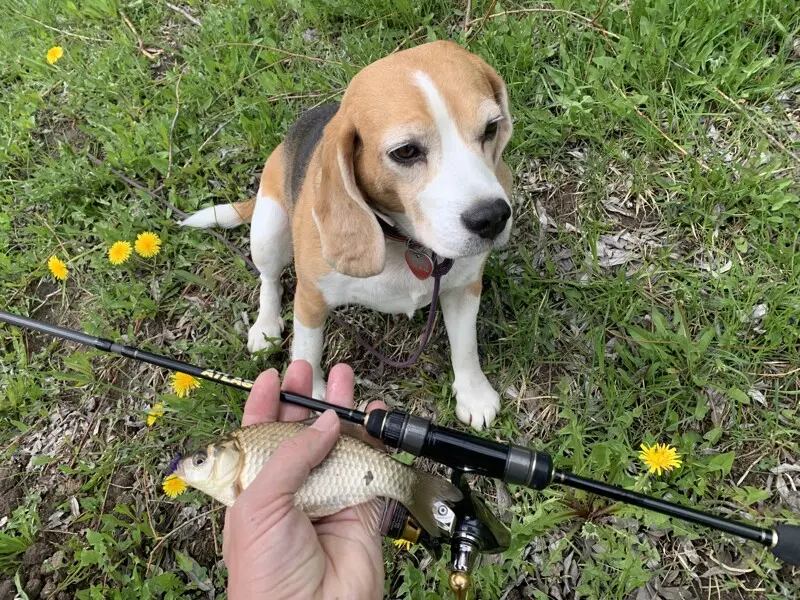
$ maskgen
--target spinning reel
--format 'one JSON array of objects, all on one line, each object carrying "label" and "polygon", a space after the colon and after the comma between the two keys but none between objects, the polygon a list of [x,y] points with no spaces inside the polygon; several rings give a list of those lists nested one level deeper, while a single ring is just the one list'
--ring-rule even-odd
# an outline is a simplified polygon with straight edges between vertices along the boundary
[{"label": "spinning reel", "polygon": [[442,545],[449,545],[451,551],[449,585],[457,600],[466,600],[468,592],[472,587],[472,573],[480,563],[481,554],[501,554],[509,548],[511,539],[510,531],[487,507],[483,499],[470,488],[461,471],[455,470],[450,481],[462,491],[463,499],[451,508],[443,503],[436,503],[434,515],[440,531],[440,538],[433,538],[424,531],[401,503],[393,500],[387,503],[381,530],[383,536],[422,545],[437,561],[442,557]]}]

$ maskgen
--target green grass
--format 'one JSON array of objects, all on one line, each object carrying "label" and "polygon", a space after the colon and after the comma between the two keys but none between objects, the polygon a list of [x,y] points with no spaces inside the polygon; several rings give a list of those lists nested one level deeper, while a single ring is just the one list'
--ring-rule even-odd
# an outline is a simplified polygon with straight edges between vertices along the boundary
[{"label": "green grass", "polygon": [[[4,4],[0,26],[0,293],[2,308],[251,378],[269,366],[285,367],[289,340],[273,354],[252,358],[246,351],[246,330],[257,314],[257,281],[237,255],[207,232],[181,231],[164,205],[120,181],[108,168],[122,171],[184,211],[252,196],[265,158],[301,110],[339,96],[357,69],[399,48],[446,37],[465,45],[492,63],[508,83],[516,130],[506,155],[515,175],[517,223],[510,249],[493,256],[488,266],[478,333],[484,368],[505,396],[502,415],[484,436],[531,445],[553,453],[560,468],[761,525],[800,519],[780,492],[800,483],[797,472],[771,473],[779,465],[800,463],[800,199],[796,182],[800,171],[800,8],[783,0],[569,1],[535,4],[472,2],[470,27],[464,32],[465,2],[262,2],[250,0],[182,3],[203,24],[198,27],[162,2],[26,0]],[[170,394],[167,372],[4,326],[0,330],[0,446],[4,464],[0,567],[10,586],[47,586],[70,598],[206,597],[210,587],[224,594],[225,571],[220,559],[222,512],[198,493],[167,499],[158,486],[169,458],[188,440],[204,440],[239,423],[245,394],[208,383],[185,399]],[[475,575],[481,598],[633,598],[647,586],[693,597],[783,599],[800,596],[800,571],[782,566],[760,547],[558,487],[539,493],[513,488],[499,492],[490,480],[478,484],[494,508],[507,515],[514,542],[502,559],[487,557]],[[359,401],[377,396],[457,428],[442,319],[421,364],[406,371],[383,371],[343,332],[330,325],[326,361],[349,361],[370,385],[358,386]],[[447,598],[446,560],[430,562],[421,549],[408,553],[386,544],[387,598]],[[350,317],[386,348],[410,350],[423,330],[424,312],[412,324],[353,310]],[[114,267],[105,258],[110,243],[155,230],[165,243],[159,256]],[[670,475],[645,477],[636,455],[642,442],[675,444],[685,465]],[[64,284],[51,279],[45,262],[53,252],[68,262],[70,277]],[[149,407],[163,401],[167,412],[153,428],[142,425]],[[222,235],[246,251],[248,231],[244,227]],[[609,249],[623,230],[631,238],[618,242],[622,264],[609,264]],[[48,47],[63,45],[64,57],[52,66],[44,62]],[[291,333],[291,284],[283,305]]]}]

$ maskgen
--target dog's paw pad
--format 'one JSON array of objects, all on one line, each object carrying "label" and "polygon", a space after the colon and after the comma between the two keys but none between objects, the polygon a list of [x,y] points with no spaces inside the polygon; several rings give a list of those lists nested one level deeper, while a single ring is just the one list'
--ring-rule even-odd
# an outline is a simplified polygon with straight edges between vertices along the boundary
[{"label": "dog's paw pad", "polygon": [[280,344],[283,330],[283,321],[280,320],[267,323],[257,321],[249,330],[248,335],[248,352],[253,353],[268,349]]},{"label": "dog's paw pad", "polygon": [[464,423],[479,431],[492,424],[500,410],[500,397],[485,378],[475,381],[456,381],[453,385],[453,389],[456,395],[456,416]]}]

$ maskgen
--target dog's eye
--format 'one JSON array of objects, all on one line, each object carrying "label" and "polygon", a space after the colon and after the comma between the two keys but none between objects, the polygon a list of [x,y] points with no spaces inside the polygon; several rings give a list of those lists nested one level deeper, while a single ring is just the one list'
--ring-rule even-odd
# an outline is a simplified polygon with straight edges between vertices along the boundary
[{"label": "dog's eye", "polygon": [[406,144],[388,153],[390,154],[388,155],[396,162],[403,164],[414,162],[421,158],[423,154],[419,146],[412,144]]},{"label": "dog's eye", "polygon": [[494,121],[487,124],[482,139],[484,142],[492,140],[496,136],[498,128],[498,121]]}]

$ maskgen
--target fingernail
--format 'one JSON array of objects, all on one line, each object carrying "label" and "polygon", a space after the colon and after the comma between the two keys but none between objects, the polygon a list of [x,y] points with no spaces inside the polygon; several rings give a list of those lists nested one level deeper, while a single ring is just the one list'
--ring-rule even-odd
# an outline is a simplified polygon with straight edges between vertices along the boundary
[{"label": "fingernail", "polygon": [[332,410],[328,409],[312,424],[311,428],[324,432],[332,430],[338,420],[336,413]]}]

